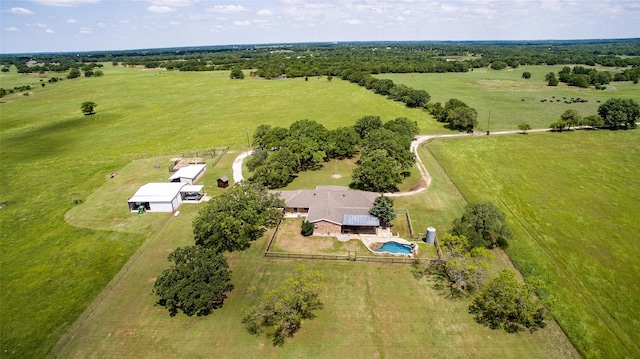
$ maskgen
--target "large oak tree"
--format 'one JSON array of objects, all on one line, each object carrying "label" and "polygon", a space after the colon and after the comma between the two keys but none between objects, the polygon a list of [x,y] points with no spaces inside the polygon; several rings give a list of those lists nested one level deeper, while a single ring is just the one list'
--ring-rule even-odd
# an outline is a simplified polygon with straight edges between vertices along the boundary
[{"label": "large oak tree", "polygon": [[171,317],[175,316],[180,309],[187,316],[198,315],[206,315],[215,309],[221,307],[226,297],[225,293],[234,287],[229,283],[231,275],[228,264],[224,256],[210,249],[199,246],[187,246],[189,247],[178,248],[167,257],[174,264],[171,268],[163,271],[154,284],[153,292],[160,297],[157,304],[167,308]]},{"label": "large oak tree", "polygon": [[284,203],[277,195],[268,193],[264,187],[260,185],[240,182],[221,195],[213,198],[204,205],[193,222],[193,229],[196,244],[212,249],[217,253],[228,251],[244,250],[248,248],[251,242],[261,237],[267,227],[274,227],[279,219]]}]

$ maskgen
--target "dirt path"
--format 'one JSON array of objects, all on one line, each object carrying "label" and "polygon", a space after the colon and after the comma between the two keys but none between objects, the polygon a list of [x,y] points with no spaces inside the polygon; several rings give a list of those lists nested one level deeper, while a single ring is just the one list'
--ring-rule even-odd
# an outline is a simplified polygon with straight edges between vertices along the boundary
[{"label": "dirt path", "polygon": [[[408,196],[414,195],[426,190],[431,185],[431,177],[418,154],[418,149],[421,144],[429,140],[437,138],[468,137],[471,137],[475,135],[464,133],[456,133],[458,134],[428,135],[418,136],[412,141],[410,149],[416,156],[416,164],[421,175],[421,179],[419,183],[408,191],[404,192],[389,193],[385,193],[385,196],[393,197]],[[243,180],[242,167],[244,159],[255,152],[255,150],[249,150],[251,151],[244,152],[237,156],[232,165],[234,182],[239,182]],[[491,132],[490,135],[498,135],[519,134],[523,131],[517,130],[511,131],[501,131]],[[548,129],[533,129],[526,132],[546,132],[551,131]]]}]

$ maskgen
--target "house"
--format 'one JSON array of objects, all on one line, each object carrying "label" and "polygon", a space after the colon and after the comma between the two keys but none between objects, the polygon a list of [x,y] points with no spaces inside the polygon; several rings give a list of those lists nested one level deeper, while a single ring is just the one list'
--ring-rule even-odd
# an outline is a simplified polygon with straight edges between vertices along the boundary
[{"label": "house", "polygon": [[196,164],[187,166],[181,168],[169,177],[169,182],[182,182],[192,184],[198,180],[202,176],[206,170],[206,164]]},{"label": "house", "polygon": [[138,212],[141,206],[148,212],[175,212],[179,205],[184,202],[200,202],[205,195],[202,193],[203,185],[192,185],[182,182],[170,182],[168,183],[149,183],[141,186],[133,196],[128,199],[128,205],[131,212]]},{"label": "house", "polygon": [[368,214],[375,200],[379,195],[373,192],[356,191],[340,186],[317,186],[315,190],[276,191],[286,203],[285,216],[292,217],[299,217],[306,216],[306,220],[314,224],[314,235],[334,235],[344,233],[367,234],[377,234],[380,223],[378,218]]}]

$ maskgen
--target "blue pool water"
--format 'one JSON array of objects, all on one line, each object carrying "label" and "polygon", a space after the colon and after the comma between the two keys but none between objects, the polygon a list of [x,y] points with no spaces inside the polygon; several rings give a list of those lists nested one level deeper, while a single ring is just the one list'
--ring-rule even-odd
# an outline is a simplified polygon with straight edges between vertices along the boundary
[{"label": "blue pool water", "polygon": [[411,252],[411,248],[409,245],[403,244],[396,242],[391,242],[386,242],[378,249],[374,251],[377,252],[385,252],[403,254],[410,254]]}]

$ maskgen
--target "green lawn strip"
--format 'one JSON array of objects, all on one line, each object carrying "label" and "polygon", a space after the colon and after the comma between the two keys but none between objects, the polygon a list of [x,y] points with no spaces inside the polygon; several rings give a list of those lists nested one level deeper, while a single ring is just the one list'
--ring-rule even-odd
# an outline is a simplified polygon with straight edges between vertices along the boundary
[{"label": "green lawn strip", "polygon": [[[229,254],[234,287],[222,308],[205,317],[187,317],[181,314],[171,318],[164,308],[154,306],[155,296],[149,294],[155,277],[169,265],[165,258],[175,247],[193,244],[190,223],[198,206],[190,206],[178,217],[171,218],[131,268],[125,274],[62,353],[63,357],[76,358],[92,356],[165,357],[177,356],[218,357],[314,357],[323,358],[348,356],[356,358],[413,356],[416,352],[434,358],[497,357],[562,358],[572,351],[570,345],[557,339],[558,332],[546,329],[532,335],[527,333],[513,335],[488,329],[475,323],[466,310],[470,300],[451,301],[434,290],[425,280],[415,280],[408,266],[326,261],[301,261],[263,258],[268,234],[254,244],[248,251]],[[248,334],[241,323],[243,308],[251,302],[246,290],[254,285],[262,291],[275,288],[301,263],[311,270],[318,270],[324,275],[326,289],[322,296],[324,306],[315,319],[305,321],[301,330],[282,347],[275,347],[263,336],[256,337]]]},{"label": "green lawn strip", "polygon": [[639,151],[637,131],[596,131],[556,134],[532,134],[520,136],[436,140],[428,146],[469,201],[490,200],[506,211],[516,237],[507,252],[524,275],[537,275],[550,283],[559,298],[557,320],[575,345],[588,357],[631,357],[640,355],[638,328],[640,287],[634,277],[639,271],[636,259],[640,253],[634,241],[640,229],[637,219],[639,198],[635,190],[640,184],[640,167],[637,162]]},{"label": "green lawn strip", "polygon": [[[597,114],[597,109],[600,104],[613,97],[638,98],[637,87],[630,82],[611,82],[604,91],[596,90],[592,87],[587,89],[571,87],[561,83],[556,87],[549,87],[543,77],[550,72],[558,72],[564,66],[520,66],[519,68],[499,71],[484,68],[464,73],[430,74],[386,74],[376,75],[377,78],[387,78],[414,88],[428,91],[431,96],[431,102],[440,102],[444,105],[450,98],[458,98],[477,110],[479,123],[478,128],[484,131],[488,125],[491,130],[516,130],[519,123],[526,122],[534,128],[548,128],[549,124],[557,119],[566,109],[575,109],[582,117]],[[585,103],[565,104],[565,97],[568,102],[572,98],[579,98],[589,100]],[[533,76],[529,79],[521,78],[523,71],[529,71]],[[617,70],[609,68],[598,68],[598,71],[610,71],[613,75]],[[542,98],[549,101],[541,102]]]},{"label": "green lawn strip", "polygon": [[[140,245],[153,233],[134,234],[114,231],[154,229],[154,225],[132,223],[114,224],[113,232],[75,228],[65,222],[65,214],[74,207],[73,199],[88,200],[94,192],[108,181],[110,172],[121,172],[128,163],[135,160],[224,146],[239,148],[246,146],[246,132],[263,123],[284,126],[304,118],[315,120],[330,128],[352,125],[358,118],[371,114],[378,114],[386,121],[400,116],[417,120],[422,131],[440,130],[439,126],[424,110],[410,109],[344,81],[302,80],[269,81],[254,79],[230,81],[227,72],[190,73],[107,66],[103,77],[66,80],[34,90],[30,96],[8,96],[3,99],[0,126],[0,179],[4,185],[0,188],[2,235],[0,242],[0,313],[1,347],[22,357],[41,357],[47,353],[59,337],[96,296]],[[107,228],[110,220],[85,218],[75,208],[70,219],[91,221],[91,226]],[[98,103],[95,115],[83,116],[79,106],[84,100]],[[126,204],[115,197],[105,210],[126,211]],[[217,178],[206,178],[204,190],[213,193],[219,190],[213,186]],[[228,166],[226,171],[214,174],[232,176]],[[2,84],[10,74],[0,73]],[[108,193],[94,194],[109,200]],[[114,181],[124,181],[124,177],[115,176]]]},{"label": "green lawn strip", "polygon": [[[425,233],[427,227],[431,226],[436,228],[437,234],[441,235],[447,232],[450,228],[451,222],[462,214],[466,205],[466,201],[444,171],[425,146],[423,145],[419,147],[419,154],[431,178],[431,182],[429,187],[418,195],[397,197],[393,198],[396,208],[408,208],[410,215],[413,227],[415,233]],[[403,216],[399,216],[393,223],[395,232],[395,224],[401,222],[406,222]],[[401,235],[409,235],[401,232]]]}]

